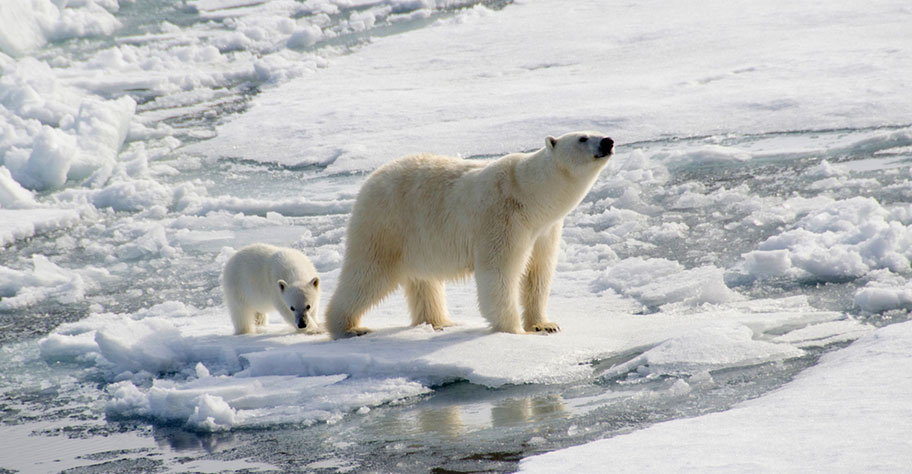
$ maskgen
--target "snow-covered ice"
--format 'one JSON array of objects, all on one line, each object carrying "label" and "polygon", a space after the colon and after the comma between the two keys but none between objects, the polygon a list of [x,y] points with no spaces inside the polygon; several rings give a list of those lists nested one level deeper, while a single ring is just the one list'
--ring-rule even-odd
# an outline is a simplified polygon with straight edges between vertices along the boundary
[{"label": "snow-covered ice", "polygon": [[912,358],[907,350],[912,340],[912,323],[906,322],[880,329],[858,340],[849,347],[823,356],[818,365],[807,370],[785,386],[760,398],[745,402],[725,412],[663,423],[632,433],[522,460],[520,473],[551,473],[555,472],[600,473],[608,470],[622,472],[861,472],[904,472],[912,463],[912,443],[907,436],[912,407],[903,402],[912,388]]},{"label": "snow-covered ice", "polygon": [[[568,312],[560,338],[490,334],[478,312],[458,327],[441,333],[425,327],[408,328],[400,316],[406,311],[402,301],[388,305],[375,334],[353,340],[331,342],[327,336],[301,336],[277,328],[253,337],[234,337],[223,308],[203,310],[177,303],[167,303],[131,314],[97,314],[73,323],[63,324],[40,342],[41,356],[49,363],[78,362],[96,369],[108,384],[107,415],[116,418],[139,416],[162,422],[178,421],[193,429],[210,430],[275,423],[328,421],[365,406],[370,407],[430,392],[435,387],[461,380],[495,388],[510,384],[563,384],[584,381],[596,375],[589,362],[642,347],[653,347],[634,359],[610,370],[617,375],[632,373],[683,374],[788,359],[805,353],[793,343],[756,340],[779,330],[844,319],[840,313],[815,311],[801,298],[780,301],[764,309],[762,302],[711,307],[695,312],[674,312],[644,318],[608,309],[622,303],[606,297],[602,310],[585,315],[577,302],[556,296],[557,304]],[[202,419],[199,410],[215,410]]]},{"label": "snow-covered ice", "polygon": [[[196,147],[208,153],[290,164],[331,163],[330,170],[368,170],[399,155],[424,151],[470,155],[496,154],[537,147],[555,130],[591,129],[608,131],[624,143],[666,136],[698,136],[737,131],[742,134],[786,130],[857,128],[907,122],[912,99],[883,92],[901,90],[908,83],[899,71],[909,70],[906,8],[895,1],[820,6],[790,2],[717,2],[702,5],[699,16],[692,5],[659,3],[617,5],[583,2],[564,9],[559,2],[522,2],[496,13],[479,6],[454,18],[406,35],[376,38],[358,54],[337,58],[331,64],[260,95],[246,114],[220,127],[218,137]],[[743,155],[706,148],[697,159],[743,159]],[[244,138],[251,134],[272,139],[251,141]]]},{"label": "snow-covered ice", "polygon": [[[637,3],[439,0],[161,0],[4,0],[0,6],[0,334],[0,430],[30,453],[15,461],[0,453],[0,466],[27,470],[40,456],[33,438],[68,453],[60,433],[83,433],[61,466],[79,467],[121,456],[102,452],[102,435],[123,441],[130,463],[149,453],[167,467],[185,464],[163,446],[191,433],[215,470],[269,465],[345,471],[511,470],[522,456],[559,450],[521,465],[531,472],[616,466],[634,471],[695,469],[800,471],[807,466],[900,472],[909,450],[900,430],[912,417],[899,401],[908,387],[902,372],[912,306],[912,94],[911,9],[899,0],[818,4],[787,2]],[[347,217],[365,175],[390,159],[413,152],[438,152],[480,160],[541,147],[547,135],[592,128],[614,136],[618,152],[586,198],[566,220],[548,314],[564,331],[548,337],[491,334],[478,312],[473,280],[448,285],[448,304],[457,326],[441,332],[410,326],[403,296],[396,293],[364,318],[377,332],[351,341],[298,335],[277,323],[261,334],[233,337],[217,277],[232,251],[254,241],[293,246],[309,254],[331,295],[341,266]],[[158,447],[131,437],[150,429]],[[267,438],[270,448],[244,451]]]}]

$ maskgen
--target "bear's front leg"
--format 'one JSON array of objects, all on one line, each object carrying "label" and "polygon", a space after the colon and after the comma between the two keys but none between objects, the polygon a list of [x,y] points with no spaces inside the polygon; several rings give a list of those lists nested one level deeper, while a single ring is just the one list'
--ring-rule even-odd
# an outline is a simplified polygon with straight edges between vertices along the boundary
[{"label": "bear's front leg", "polygon": [[562,222],[558,222],[540,236],[535,242],[522,279],[523,328],[528,332],[552,333],[561,330],[558,325],[548,321],[546,314],[548,295],[556,264],[562,226]]},{"label": "bear's front leg", "polygon": [[[349,247],[339,278],[337,288],[330,300],[326,315],[326,328],[334,339],[362,336],[371,332],[368,328],[361,326],[361,319],[366,310],[378,302],[398,286],[398,279],[395,270],[383,264],[381,256],[367,252],[357,256]],[[355,245],[350,241],[349,246]]]},{"label": "bear's front leg", "polygon": [[518,301],[522,265],[525,255],[509,244],[504,246],[489,246],[476,252],[475,272],[480,310],[482,314],[490,323],[494,331],[520,334],[525,332],[521,326]]}]

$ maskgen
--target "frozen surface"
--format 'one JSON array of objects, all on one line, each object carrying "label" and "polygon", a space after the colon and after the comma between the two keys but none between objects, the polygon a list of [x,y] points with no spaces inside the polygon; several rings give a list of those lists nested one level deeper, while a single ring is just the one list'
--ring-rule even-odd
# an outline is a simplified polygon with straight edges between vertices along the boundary
[{"label": "frozen surface", "polygon": [[50,41],[95,36],[110,35],[122,25],[113,14],[119,10],[119,0],[90,0],[75,2],[63,2],[47,0],[6,0],[0,11],[0,25],[4,25],[0,32],[0,53],[18,55],[30,52]]},{"label": "frozen surface", "polygon": [[[856,128],[908,122],[912,98],[883,92],[900,90],[909,84],[899,72],[912,68],[906,31],[910,12],[896,1],[821,6],[791,2],[714,2],[700,6],[699,22],[691,4],[669,5],[659,2],[607,6],[589,1],[566,8],[559,1],[520,2],[496,13],[479,6],[452,19],[406,35],[377,38],[359,54],[334,59],[331,67],[319,69],[258,96],[247,113],[219,127],[219,136],[194,149],[209,154],[290,164],[313,163],[330,164],[331,171],[369,170],[399,155],[425,151],[465,155],[498,154],[541,146],[545,136],[565,130],[591,129],[608,131],[622,144],[665,136],[700,136],[726,132],[755,133],[784,130]],[[745,155],[707,147],[691,160],[743,160]],[[247,138],[250,134],[262,138],[254,143]]]},{"label": "frozen surface", "polygon": [[605,472],[606,467],[622,472],[803,472],[810,470],[828,472],[904,472],[912,462],[912,445],[906,435],[912,411],[908,404],[899,403],[912,389],[912,360],[908,348],[912,341],[912,323],[906,322],[878,330],[860,339],[847,348],[825,355],[815,367],[810,368],[784,387],[760,398],[745,402],[725,412],[664,423],[632,433],[526,459],[521,464],[520,473],[548,473],[559,472],[592,473]]},{"label": "frozen surface", "polygon": [[202,311],[179,303],[167,303],[131,314],[99,314],[61,326],[40,342],[41,355],[47,363],[79,362],[91,365],[108,384],[107,416],[117,419],[137,416],[165,423],[176,421],[192,429],[205,431],[283,423],[309,423],[336,420],[345,414],[429,392],[435,387],[460,380],[495,388],[510,384],[564,384],[583,381],[595,375],[589,362],[646,347],[653,348],[599,376],[687,374],[799,357],[805,352],[791,343],[755,340],[773,331],[842,319],[840,313],[815,311],[799,298],[764,304],[723,306],[661,314],[647,319],[606,309],[620,302],[608,297],[601,304],[605,309],[583,313],[577,304],[557,296],[558,303],[568,315],[560,320],[565,331],[554,337],[489,334],[480,315],[472,314],[461,326],[439,333],[427,327],[403,328],[405,309],[401,303],[389,305],[377,333],[357,339],[332,342],[325,336],[296,336],[275,321],[269,332],[250,337],[233,337],[223,308]]},{"label": "frozen surface", "polygon": [[[900,354],[890,348],[904,340],[912,307],[912,99],[911,9],[900,0],[832,4],[731,2],[691,4],[527,1],[299,0],[3,1],[0,7],[0,397],[0,435],[24,451],[14,459],[0,452],[0,469],[43,470],[48,448],[60,458],[59,466],[124,471],[277,469],[359,471],[512,471],[523,457],[602,439],[621,444],[628,433],[640,446],[622,452],[631,463],[669,440],[662,428],[728,418],[759,429],[728,434],[735,425],[714,421],[737,452],[776,457],[758,442],[762,435],[786,446],[820,441],[833,463],[860,451],[836,450],[843,442],[874,443],[862,412],[912,424],[900,402],[889,403],[887,390],[905,388]],[[548,310],[563,332],[548,337],[490,334],[478,312],[473,279],[448,285],[448,306],[458,326],[439,332],[411,326],[401,291],[366,315],[372,335],[344,342],[293,333],[276,317],[260,335],[233,337],[217,279],[232,251],[254,241],[293,246],[309,255],[323,278],[326,299],[333,292],[341,263],[349,212],[366,173],[399,155],[430,150],[484,161],[508,152],[539,148],[545,137],[576,129],[599,129],[618,140],[617,153],[580,206],[567,217]],[[898,435],[871,449],[888,461],[909,450]],[[805,414],[804,424],[775,426],[770,413]],[[807,459],[783,455],[768,465],[794,471]],[[784,385],[809,366],[814,368],[778,392],[746,403]],[[875,383],[851,382],[863,367]]]},{"label": "frozen surface", "polygon": [[0,243],[8,245],[18,240],[26,239],[55,229],[71,226],[80,221],[80,212],[67,209],[32,209],[26,210],[8,209],[2,208],[0,212],[0,222],[2,226],[0,230]]}]

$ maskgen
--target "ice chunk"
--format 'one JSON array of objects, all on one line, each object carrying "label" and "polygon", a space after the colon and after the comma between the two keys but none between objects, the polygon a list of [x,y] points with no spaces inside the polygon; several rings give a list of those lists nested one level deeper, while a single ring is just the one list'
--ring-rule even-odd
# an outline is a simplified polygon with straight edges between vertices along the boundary
[{"label": "ice chunk", "polygon": [[[142,418],[184,425],[190,429],[207,431],[279,423],[333,422],[348,413],[427,393],[434,386],[460,379],[496,388],[509,384],[564,384],[593,376],[593,361],[644,347],[652,347],[629,370],[642,374],[693,371],[793,357],[802,352],[790,344],[757,340],[756,335],[779,328],[809,325],[841,318],[840,313],[824,313],[809,307],[803,299],[736,302],[707,308],[691,307],[644,315],[628,314],[618,297],[606,294],[597,300],[568,297],[559,292],[551,298],[563,331],[551,337],[490,333],[482,316],[460,309],[463,299],[456,299],[453,308],[460,312],[460,325],[439,333],[426,326],[409,327],[404,300],[377,309],[369,316],[376,333],[353,340],[329,341],[325,335],[302,336],[281,325],[268,326],[265,332],[250,336],[233,336],[225,308],[198,309],[173,301],[128,314],[95,314],[76,322],[62,325],[40,342],[41,356],[47,361],[78,362],[96,368],[90,373],[108,386],[107,414],[113,418]],[[839,335],[835,327],[828,334]]]},{"label": "ice chunk", "polygon": [[723,280],[723,270],[712,266],[705,266],[686,270],[680,263],[664,259],[645,259],[638,257],[632,257],[619,262],[601,275],[593,283],[593,289],[600,292],[610,288],[620,294],[629,296],[649,307],[656,307],[673,303],[680,303],[688,305],[715,304],[736,301],[744,298],[740,295],[727,287]]},{"label": "ice chunk", "polygon": [[0,310],[8,310],[19,309],[30,306],[42,301],[49,300],[65,304],[71,304],[83,299],[87,290],[96,287],[98,283],[106,281],[110,276],[106,270],[89,266],[79,270],[70,270],[59,267],[43,255],[35,254],[32,258],[33,270],[20,271],[0,266]]},{"label": "ice chunk", "polygon": [[666,153],[658,154],[652,158],[672,168],[678,168],[698,166],[715,165],[727,163],[735,163],[747,161],[751,160],[751,154],[747,151],[735,148],[717,145],[704,145],[693,150],[678,150]]},{"label": "ice chunk", "polygon": [[785,275],[826,280],[861,277],[876,269],[888,269],[894,272],[908,272],[912,256],[912,226],[904,224],[901,219],[901,213],[891,212],[874,199],[865,197],[855,197],[845,200],[831,201],[821,200],[790,228],[759,243],[758,249],[744,254],[738,271],[758,279]]},{"label": "ice chunk", "polygon": [[29,208],[36,207],[36,203],[32,192],[22,187],[18,182],[14,180],[8,169],[0,165],[0,208],[13,209]]},{"label": "ice chunk", "polygon": [[303,48],[312,46],[324,38],[323,31],[318,26],[307,23],[298,26],[294,33],[288,38],[287,43],[288,47],[295,48]]},{"label": "ice chunk", "polygon": [[904,285],[896,286],[883,286],[877,283],[871,284],[856,291],[854,298],[854,303],[862,310],[871,313],[878,313],[891,310],[902,309],[912,309],[912,282],[908,282]]},{"label": "ice chunk", "polygon": [[166,380],[156,380],[150,389],[142,389],[128,381],[116,383],[108,387],[111,398],[106,407],[106,413],[113,418],[141,417],[166,422],[180,422],[187,428],[202,431],[217,431],[238,427],[247,427],[292,422],[310,424],[317,422],[331,422],[347,413],[426,393],[430,390],[418,384],[400,378],[351,380],[345,375],[309,377],[283,376],[251,377],[232,377],[220,376],[194,380],[184,383]]},{"label": "ice chunk", "polygon": [[14,179],[23,187],[35,190],[47,190],[60,188],[69,180],[84,180],[101,167],[112,167],[128,132],[136,104],[134,100],[126,96],[111,100],[105,100],[61,83],[47,65],[32,58],[26,58],[4,66],[0,84],[0,128],[4,133],[0,134],[0,164],[6,167]]},{"label": "ice chunk", "polygon": [[601,375],[609,377],[623,375],[629,372],[636,376],[690,373],[732,366],[741,366],[802,356],[805,352],[791,345],[756,340],[754,332],[744,325],[721,324],[690,331],[677,335],[627,362],[611,368]]},{"label": "ice chunk", "polygon": [[43,45],[49,40],[58,41],[70,38],[105,35],[110,34],[122,26],[110,11],[118,11],[118,1],[103,1],[87,0],[79,2],[63,2],[48,0],[5,0],[0,12],[0,52],[15,55],[25,54]]}]

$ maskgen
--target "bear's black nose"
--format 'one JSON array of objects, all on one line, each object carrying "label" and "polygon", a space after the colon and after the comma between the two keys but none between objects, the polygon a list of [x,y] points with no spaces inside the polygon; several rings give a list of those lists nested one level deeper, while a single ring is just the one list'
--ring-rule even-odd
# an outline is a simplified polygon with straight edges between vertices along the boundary
[{"label": "bear's black nose", "polygon": [[307,325],[306,319],[304,319],[302,318],[298,323],[298,328],[304,329]]},{"label": "bear's black nose", "polygon": [[614,141],[608,137],[604,137],[600,142],[599,147],[599,151],[602,156],[606,156],[612,153],[614,144]]}]

